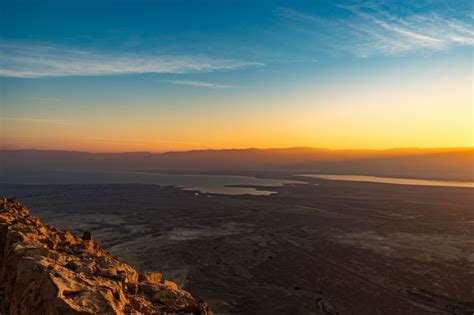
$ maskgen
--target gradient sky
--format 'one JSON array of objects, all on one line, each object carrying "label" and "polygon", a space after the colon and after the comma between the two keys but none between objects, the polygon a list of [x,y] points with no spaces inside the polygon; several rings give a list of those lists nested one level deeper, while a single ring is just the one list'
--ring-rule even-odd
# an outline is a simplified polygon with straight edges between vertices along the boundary
[{"label": "gradient sky", "polygon": [[473,1],[268,1],[161,1],[3,1],[0,5],[0,55],[1,147],[101,151],[158,151],[187,149],[304,146],[336,148],[447,147],[473,146],[473,76],[474,14]]}]

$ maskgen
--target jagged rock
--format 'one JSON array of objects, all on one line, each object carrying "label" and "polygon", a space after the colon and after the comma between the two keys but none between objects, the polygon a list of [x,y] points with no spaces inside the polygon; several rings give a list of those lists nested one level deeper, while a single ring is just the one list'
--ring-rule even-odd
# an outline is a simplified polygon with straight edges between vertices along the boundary
[{"label": "jagged rock", "polygon": [[39,219],[30,215],[28,210],[16,199],[0,198],[0,314],[181,314],[199,314],[208,315],[213,314],[206,302],[197,302],[188,292],[179,289],[175,283],[166,280],[162,283],[162,275],[158,273],[148,273],[140,274],[130,266],[112,257],[95,243],[90,232],[84,232],[82,238],[75,237],[69,232],[43,225]]},{"label": "jagged rock", "polygon": [[166,289],[166,286],[164,284],[158,283],[141,282],[139,285],[140,291],[147,295],[151,296],[156,292],[163,289]]},{"label": "jagged rock", "polygon": [[139,279],[140,281],[144,281],[152,283],[159,283],[162,279],[162,274],[158,272],[152,272],[154,273],[146,272],[145,273],[141,273],[139,276]]},{"label": "jagged rock", "polygon": [[73,271],[75,271],[81,267],[80,263],[78,261],[74,260],[70,260],[66,265],[66,267]]},{"label": "jagged rock", "polygon": [[134,294],[133,295],[138,293],[139,292],[139,288],[138,284],[129,282],[130,283],[126,283],[127,292],[130,294]]},{"label": "jagged rock", "polygon": [[171,281],[167,280],[166,281],[165,279],[164,284],[171,289],[176,290],[178,290],[177,284]]}]

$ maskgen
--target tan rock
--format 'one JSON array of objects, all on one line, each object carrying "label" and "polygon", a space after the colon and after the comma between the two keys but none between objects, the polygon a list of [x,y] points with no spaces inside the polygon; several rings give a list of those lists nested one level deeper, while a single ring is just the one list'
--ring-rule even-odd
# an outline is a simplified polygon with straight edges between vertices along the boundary
[{"label": "tan rock", "polygon": [[96,274],[102,277],[105,277],[112,278],[117,276],[117,272],[116,269],[112,268],[98,268]]},{"label": "tan rock", "polygon": [[153,283],[143,282],[139,284],[140,291],[147,295],[151,296],[155,293],[162,290],[168,288],[163,284],[157,283]]},{"label": "tan rock", "polygon": [[139,291],[139,287],[137,283],[133,283],[131,282],[126,284],[127,292],[128,293],[134,295],[138,293]]},{"label": "tan rock", "polygon": [[178,290],[177,284],[171,281],[165,280],[164,283],[167,287],[173,290]]},{"label": "tan rock", "polygon": [[162,279],[162,274],[158,272],[147,272],[143,273],[140,273],[139,277],[139,281],[144,281],[152,283],[160,283]]},{"label": "tan rock", "polygon": [[174,313],[213,314],[206,303],[198,302],[187,292],[180,290],[174,282],[166,280],[161,284],[162,277],[161,273],[146,273],[139,276],[136,270],[111,256],[94,243],[90,233],[84,233],[82,238],[75,237],[69,232],[43,225],[39,219],[29,215],[29,211],[15,199],[0,198],[0,314],[159,314]]},{"label": "tan rock", "polygon": [[73,271],[74,271],[78,270],[81,266],[81,264],[76,260],[71,260],[67,262],[66,267]]}]

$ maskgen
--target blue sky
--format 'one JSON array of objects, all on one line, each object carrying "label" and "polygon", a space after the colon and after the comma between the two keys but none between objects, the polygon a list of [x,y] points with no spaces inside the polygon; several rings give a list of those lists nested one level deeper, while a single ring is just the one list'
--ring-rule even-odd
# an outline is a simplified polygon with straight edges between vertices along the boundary
[{"label": "blue sky", "polygon": [[[316,116],[323,108],[340,106],[336,91],[349,93],[370,92],[372,86],[384,81],[388,90],[398,83],[425,80],[437,76],[453,85],[458,85],[472,78],[472,47],[474,43],[474,13],[472,1],[315,1],[170,1],[9,1],[1,4],[0,78],[2,97],[2,115],[5,126],[4,135],[10,146],[27,146],[12,122],[38,125],[33,130],[41,130],[47,122],[59,125],[86,123],[89,118],[85,111],[98,117],[117,114],[134,116],[138,111],[165,116],[174,110],[173,120],[181,113],[198,110],[212,115],[237,116],[245,111],[241,126],[248,129],[254,128],[250,117],[274,110],[284,116],[290,107],[304,116],[310,106]],[[468,114],[468,89],[460,91],[466,96],[459,106]],[[302,139],[295,137],[294,143],[318,146],[315,140]],[[401,93],[410,97],[409,83]],[[357,107],[364,102],[360,101],[346,107]],[[295,125],[304,118],[293,117]],[[49,143],[54,144],[54,138],[48,138]],[[255,145],[266,145],[263,140]],[[221,142],[209,146],[220,146]]]}]

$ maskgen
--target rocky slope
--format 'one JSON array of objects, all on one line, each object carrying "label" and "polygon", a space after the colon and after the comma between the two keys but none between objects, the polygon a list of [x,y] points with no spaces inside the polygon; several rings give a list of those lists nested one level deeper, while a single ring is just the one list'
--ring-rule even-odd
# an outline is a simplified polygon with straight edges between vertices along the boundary
[{"label": "rocky slope", "polygon": [[81,239],[68,232],[44,225],[38,218],[30,215],[28,210],[17,200],[0,198],[0,314],[141,314],[213,314],[206,302],[197,302],[188,292],[178,289],[175,283],[162,279],[161,273],[139,273],[130,266],[114,258],[93,242],[91,234],[86,231]]}]

